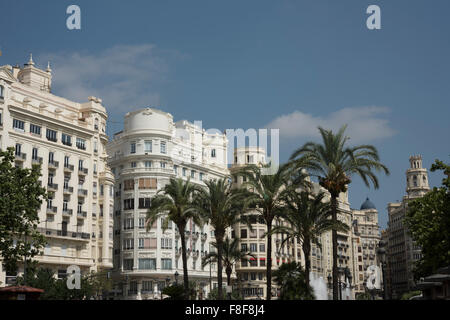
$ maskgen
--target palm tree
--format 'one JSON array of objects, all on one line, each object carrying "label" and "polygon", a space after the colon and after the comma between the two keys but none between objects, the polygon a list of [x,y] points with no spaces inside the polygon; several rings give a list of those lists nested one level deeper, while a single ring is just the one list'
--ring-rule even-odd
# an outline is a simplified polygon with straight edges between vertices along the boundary
[{"label": "palm tree", "polygon": [[222,300],[222,272],[223,268],[222,263],[223,242],[228,228],[241,220],[240,215],[244,206],[243,198],[244,194],[241,189],[233,189],[230,180],[226,177],[218,180],[214,179],[205,182],[207,188],[202,188],[196,195],[194,202],[195,209],[202,218],[204,222],[210,224],[214,229],[215,242],[217,250],[218,276],[218,297]]},{"label": "palm tree", "polygon": [[[318,128],[322,139],[322,143],[307,142],[293,153],[290,158],[293,168],[300,169],[306,169],[311,176],[318,177],[319,184],[329,192],[331,197],[331,202],[332,220],[337,222],[337,215],[338,205],[337,200],[341,192],[346,192],[352,174],[359,175],[368,187],[371,181],[376,190],[379,186],[378,179],[374,172],[384,171],[386,174],[390,174],[388,168],[379,161],[379,157],[377,149],[371,145],[361,145],[353,147],[347,147],[346,144],[350,138],[344,134],[345,130],[347,126],[345,125],[335,134],[330,130],[326,130],[320,127]],[[333,257],[333,299],[338,300],[338,279],[337,256],[337,230],[333,230],[332,235]]]},{"label": "palm tree", "polygon": [[173,221],[177,227],[180,234],[181,241],[183,268],[183,276],[186,299],[188,299],[189,286],[186,251],[185,230],[187,222],[191,219],[196,224],[200,226],[202,225],[202,221],[194,208],[192,203],[195,194],[200,191],[200,187],[190,183],[189,179],[186,181],[180,178],[177,179],[171,178],[168,184],[165,185],[152,200],[147,215],[147,232],[151,227],[151,226],[158,218],[162,218],[163,224],[162,226],[163,230],[167,229],[169,220]]},{"label": "palm tree", "polygon": [[300,263],[294,262],[284,263],[274,272],[274,276],[275,280],[281,289],[280,296],[279,300],[313,300],[315,297],[312,289],[306,279],[306,271],[302,267]]},{"label": "palm tree", "polygon": [[[234,264],[239,261],[246,260],[250,257],[255,258],[255,256],[249,252],[241,251],[239,248],[239,239],[235,237],[232,241],[230,238],[226,237],[223,243],[222,248],[222,262],[226,272],[227,276],[227,285],[230,286],[231,284],[231,276]],[[203,258],[202,265],[203,267],[214,262],[218,262],[219,256],[217,252],[210,252]],[[215,242],[211,242],[212,245],[217,248],[217,244]]]},{"label": "palm tree", "polygon": [[331,220],[331,208],[330,203],[324,201],[325,195],[322,191],[317,196],[305,191],[298,192],[292,188],[285,193],[286,210],[280,216],[287,224],[276,226],[272,229],[272,233],[282,233],[286,235],[281,244],[281,246],[285,243],[297,239],[300,241],[305,258],[305,278],[308,285],[310,280],[309,276],[311,263],[310,256],[312,243],[320,246],[319,239],[320,235],[333,229],[340,231],[347,231],[349,226],[339,221],[335,221]]},{"label": "palm tree", "polygon": [[275,173],[271,174],[263,174],[261,169],[270,168],[270,164],[260,166],[248,165],[237,171],[234,176],[243,176],[244,180],[243,187],[247,188],[249,194],[246,200],[246,206],[250,207],[263,219],[267,229],[267,264],[266,268],[267,286],[267,300],[271,300],[272,248],[272,224],[274,219],[279,215],[283,208],[284,204],[282,199],[284,190],[289,183],[292,173],[286,165],[279,167]]}]

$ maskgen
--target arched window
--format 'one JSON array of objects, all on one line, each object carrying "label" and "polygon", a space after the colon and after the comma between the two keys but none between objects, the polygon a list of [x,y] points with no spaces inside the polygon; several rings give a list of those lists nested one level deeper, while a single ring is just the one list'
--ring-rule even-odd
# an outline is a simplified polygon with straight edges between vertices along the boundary
[{"label": "arched window", "polygon": [[417,177],[415,174],[413,177],[413,181],[414,187],[417,187]]}]

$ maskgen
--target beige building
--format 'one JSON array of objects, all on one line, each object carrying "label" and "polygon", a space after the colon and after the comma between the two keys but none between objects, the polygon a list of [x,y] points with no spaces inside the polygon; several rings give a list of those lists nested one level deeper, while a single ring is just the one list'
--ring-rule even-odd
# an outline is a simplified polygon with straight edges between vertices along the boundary
[{"label": "beige building", "polygon": [[365,202],[361,205],[360,210],[352,209],[353,220],[352,225],[353,233],[356,240],[354,254],[354,274],[357,278],[358,285],[355,286],[355,295],[357,294],[366,292],[366,286],[367,276],[366,271],[369,266],[378,266],[379,264],[377,253],[378,244],[381,239],[378,221],[378,212],[374,204],[367,198]]},{"label": "beige building", "polygon": [[[109,162],[115,177],[116,192],[115,196],[114,277],[116,285],[115,294],[116,299],[160,299],[162,289],[168,284],[176,281],[175,272],[179,275],[178,282],[183,283],[183,267],[181,255],[181,242],[179,233],[174,223],[169,223],[169,229],[162,231],[161,221],[157,221],[147,233],[145,226],[146,216],[152,197],[168,183],[171,178],[181,178],[205,187],[204,181],[224,177],[229,174],[227,167],[227,137],[220,133],[209,133],[200,127],[185,120],[174,122],[171,114],[152,108],[147,108],[125,114],[124,130],[114,135],[114,139],[108,145]],[[189,221],[186,232],[187,258],[189,279],[196,282],[200,298],[205,298],[212,288],[217,287],[217,265],[202,267],[202,258],[214,248],[209,243],[214,240],[214,230],[208,225],[200,227]],[[224,285],[226,285],[226,276],[224,272]]]},{"label": "beige building", "polygon": [[389,234],[387,253],[387,259],[389,274],[389,279],[390,289],[389,296],[395,299],[400,298],[402,294],[408,291],[414,290],[416,286],[413,275],[414,263],[421,258],[421,248],[415,244],[408,232],[408,230],[404,224],[404,220],[408,207],[408,203],[412,200],[419,198],[426,194],[430,189],[429,187],[427,169],[422,167],[422,156],[410,156],[410,167],[406,172],[406,194],[401,202],[393,203],[388,203],[388,213],[389,217],[388,228],[388,236]]},{"label": "beige building", "polygon": [[[49,201],[44,201],[39,212],[39,230],[46,236],[48,243],[43,251],[43,255],[35,257],[42,267],[49,267],[60,277],[65,276],[68,265],[78,265],[83,272],[112,268],[113,195],[113,177],[106,163],[106,145],[108,138],[105,133],[107,113],[99,98],[91,97],[84,103],[74,102],[51,93],[52,71],[49,66],[44,70],[37,68],[30,56],[29,62],[22,67],[0,66],[0,148],[16,147],[16,166],[27,167],[39,163],[42,167],[42,183],[50,193]],[[14,279],[15,274],[6,274],[0,263],[0,280],[3,286]]]}]

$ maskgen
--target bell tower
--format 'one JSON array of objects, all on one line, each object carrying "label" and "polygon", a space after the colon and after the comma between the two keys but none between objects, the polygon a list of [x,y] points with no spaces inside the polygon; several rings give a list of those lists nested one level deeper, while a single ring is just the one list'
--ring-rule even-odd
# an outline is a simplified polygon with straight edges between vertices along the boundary
[{"label": "bell tower", "polygon": [[420,197],[427,193],[430,189],[428,181],[428,176],[427,169],[422,167],[422,155],[416,155],[409,158],[410,164],[410,168],[406,171],[407,183],[406,192],[410,198]]}]

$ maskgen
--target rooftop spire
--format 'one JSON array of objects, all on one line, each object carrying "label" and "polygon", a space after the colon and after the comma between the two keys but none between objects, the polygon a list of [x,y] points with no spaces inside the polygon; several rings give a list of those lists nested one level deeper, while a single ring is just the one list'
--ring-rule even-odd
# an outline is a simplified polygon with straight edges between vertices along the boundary
[{"label": "rooftop spire", "polygon": [[48,60],[48,65],[46,71],[46,72],[50,73],[52,70],[50,66],[50,62]]},{"label": "rooftop spire", "polygon": [[30,53],[30,58],[27,64],[30,65],[34,65],[34,63],[32,57],[32,53]]}]

